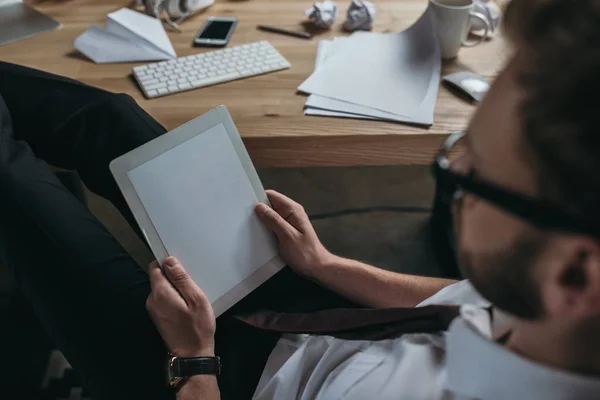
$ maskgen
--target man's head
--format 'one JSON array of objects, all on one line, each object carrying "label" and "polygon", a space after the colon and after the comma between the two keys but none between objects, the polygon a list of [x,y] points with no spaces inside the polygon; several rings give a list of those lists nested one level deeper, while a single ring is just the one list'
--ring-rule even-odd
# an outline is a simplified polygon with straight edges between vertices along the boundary
[{"label": "man's head", "polygon": [[[600,0],[512,0],[505,13],[505,30],[515,45],[516,55],[501,73],[472,120],[467,136],[467,152],[453,165],[453,169],[515,192],[551,203],[573,216],[600,228]],[[523,319],[552,319],[582,325],[600,325],[600,236],[537,228],[526,220],[515,216],[477,196],[466,193],[457,207],[458,242],[463,272],[480,292],[497,306]]]}]

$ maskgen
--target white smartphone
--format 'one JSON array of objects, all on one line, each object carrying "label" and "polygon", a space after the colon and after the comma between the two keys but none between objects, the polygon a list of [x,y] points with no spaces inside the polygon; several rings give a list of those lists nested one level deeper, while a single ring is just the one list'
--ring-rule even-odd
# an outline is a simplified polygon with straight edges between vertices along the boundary
[{"label": "white smartphone", "polygon": [[194,46],[211,47],[222,47],[227,45],[233,32],[234,31],[238,21],[236,17],[209,17],[204,24],[194,39]]}]

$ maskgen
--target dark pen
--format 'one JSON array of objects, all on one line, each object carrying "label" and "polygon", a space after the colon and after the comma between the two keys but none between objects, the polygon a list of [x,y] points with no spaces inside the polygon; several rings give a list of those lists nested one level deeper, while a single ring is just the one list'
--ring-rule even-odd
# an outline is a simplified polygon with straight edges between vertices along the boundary
[{"label": "dark pen", "polygon": [[305,39],[311,39],[312,37],[313,36],[309,33],[305,32],[300,32],[288,30],[276,27],[263,25],[258,25],[257,28],[258,29],[263,31],[277,33]]}]

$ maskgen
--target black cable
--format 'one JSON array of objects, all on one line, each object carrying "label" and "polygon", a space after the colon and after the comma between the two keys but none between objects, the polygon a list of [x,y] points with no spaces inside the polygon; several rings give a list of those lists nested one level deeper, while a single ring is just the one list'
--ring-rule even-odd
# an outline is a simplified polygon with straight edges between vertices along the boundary
[{"label": "black cable", "polygon": [[432,208],[426,207],[396,206],[374,206],[370,207],[351,209],[341,210],[333,212],[328,213],[314,214],[309,216],[310,220],[317,220],[333,218],[349,215],[362,214],[378,212],[400,212],[404,213],[415,212],[423,212],[430,213]]}]

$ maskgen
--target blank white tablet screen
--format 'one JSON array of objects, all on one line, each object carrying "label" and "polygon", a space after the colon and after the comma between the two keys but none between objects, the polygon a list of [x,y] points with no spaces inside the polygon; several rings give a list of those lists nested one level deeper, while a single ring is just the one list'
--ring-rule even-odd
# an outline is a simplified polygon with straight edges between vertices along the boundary
[{"label": "blank white tablet screen", "polygon": [[129,177],[157,232],[169,254],[178,258],[186,268],[195,282],[202,288],[211,302],[218,299],[277,255],[275,237],[260,223],[253,210],[258,200],[226,130],[223,124],[219,124],[128,172]]}]

